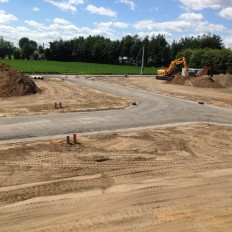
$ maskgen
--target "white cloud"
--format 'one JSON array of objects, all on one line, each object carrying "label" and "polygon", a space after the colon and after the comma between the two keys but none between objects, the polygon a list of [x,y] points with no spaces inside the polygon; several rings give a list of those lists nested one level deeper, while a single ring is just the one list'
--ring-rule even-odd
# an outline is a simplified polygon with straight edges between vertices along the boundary
[{"label": "white cloud", "polygon": [[46,27],[42,24],[32,20],[25,20],[25,22],[26,24],[35,28],[38,30],[46,30]]},{"label": "white cloud", "polygon": [[84,3],[84,0],[64,0],[60,1],[48,0],[43,0],[55,6],[64,11],[69,11],[73,13],[76,13],[77,11],[77,7],[75,6],[77,6]]},{"label": "white cloud", "polygon": [[232,5],[231,0],[180,0],[180,1],[185,8],[191,10],[202,10],[208,8],[215,9],[219,9],[224,7],[228,7]]},{"label": "white cloud", "polygon": [[38,12],[39,10],[39,8],[35,7],[34,6],[32,10],[35,12]]},{"label": "white cloud", "polygon": [[204,21],[204,16],[202,14],[190,13],[183,13],[185,14],[181,14],[178,18],[178,20],[189,21],[195,21],[193,22],[198,21]]},{"label": "white cloud", "polygon": [[[60,35],[64,34],[63,35],[70,35],[72,34],[81,32],[81,30],[73,24],[68,24],[66,25],[58,24],[55,23],[48,26],[49,31],[57,31]],[[64,36],[60,36],[62,37]]]},{"label": "white cloud", "polygon": [[135,3],[133,1],[129,0],[119,0],[120,4],[121,3],[127,4],[130,8],[130,9],[134,11],[136,7]]},{"label": "white cloud", "polygon": [[0,23],[6,23],[12,21],[17,21],[18,20],[17,17],[11,14],[7,14],[5,11],[1,10],[0,11]]},{"label": "white cloud", "polygon": [[117,16],[117,12],[112,11],[111,9],[107,9],[103,7],[99,7],[99,8],[92,5],[88,5],[86,9],[88,11],[92,14],[104,15],[106,16],[115,17]]},{"label": "white cloud", "polygon": [[9,0],[0,0],[0,3],[5,3],[9,2]]},{"label": "white cloud", "polygon": [[220,16],[227,19],[232,19],[232,7],[230,7],[222,9],[219,13]]},{"label": "white cloud", "polygon": [[225,45],[225,47],[230,48],[232,48],[232,36],[226,36],[228,37],[224,37],[223,40],[223,41]]},{"label": "white cloud", "polygon": [[225,32],[226,28],[222,25],[216,24],[211,24],[207,22],[204,18],[202,14],[190,13],[184,13],[186,14],[181,14],[175,21],[159,22],[155,22],[151,20],[145,20],[136,22],[134,27],[138,30],[158,30],[171,31],[182,32],[191,31],[199,33],[206,33],[213,32],[211,33],[220,32]]},{"label": "white cloud", "polygon": [[173,35],[171,33],[164,31],[151,31],[147,32],[139,32],[137,33],[140,38],[146,38],[144,37],[149,36],[151,38],[152,36],[163,35],[164,35],[167,41],[167,42],[172,43],[173,41]]},{"label": "white cloud", "polygon": [[178,32],[180,32],[186,30],[191,27],[191,23],[186,21],[179,21],[161,22],[157,22],[157,23],[151,20],[142,20],[144,21],[140,21],[136,23],[135,24],[135,28],[138,30],[144,30],[142,29],[149,30],[172,30]]},{"label": "white cloud", "polygon": [[77,26],[66,20],[61,18],[56,18],[52,21],[52,25],[51,23],[47,28],[47,30],[52,31],[56,31],[60,33],[61,35],[63,32],[63,35],[69,35],[81,32],[81,29],[77,27]]},{"label": "white cloud", "polygon": [[122,22],[115,22],[114,21],[113,26],[124,29],[129,27],[130,26],[126,23]]},{"label": "white cloud", "polygon": [[95,25],[99,26],[97,27],[107,28],[111,27],[115,27],[123,29],[127,28],[130,26],[126,23],[122,22],[101,22],[99,23],[95,23]]},{"label": "white cloud", "polygon": [[64,19],[60,18],[55,18],[53,21],[54,23],[62,25],[69,25],[72,23]]}]

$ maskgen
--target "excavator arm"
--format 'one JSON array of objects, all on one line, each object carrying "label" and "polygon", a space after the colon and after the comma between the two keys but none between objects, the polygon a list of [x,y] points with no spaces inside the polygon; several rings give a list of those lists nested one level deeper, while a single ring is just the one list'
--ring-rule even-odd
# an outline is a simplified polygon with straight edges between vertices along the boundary
[{"label": "excavator arm", "polygon": [[166,76],[171,76],[176,65],[183,64],[184,67],[186,72],[188,71],[188,67],[187,62],[185,58],[186,57],[182,57],[172,61],[167,69],[161,69],[157,71],[158,76],[159,75]]}]

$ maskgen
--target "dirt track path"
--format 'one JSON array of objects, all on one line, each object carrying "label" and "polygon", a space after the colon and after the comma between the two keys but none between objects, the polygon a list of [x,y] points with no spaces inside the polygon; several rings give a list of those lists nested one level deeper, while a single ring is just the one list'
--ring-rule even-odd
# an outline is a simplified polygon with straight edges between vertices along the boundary
[{"label": "dirt track path", "polygon": [[0,123],[0,139],[4,140],[13,139],[57,135],[80,132],[84,132],[108,130],[124,129],[149,126],[159,125],[171,123],[196,122],[212,122],[228,124],[232,124],[232,110],[214,107],[207,105],[201,105],[195,102],[186,101],[156,94],[141,90],[93,81],[83,78],[70,78],[70,82],[99,91],[110,93],[114,95],[129,99],[131,99],[137,103],[136,107],[133,105],[123,110],[115,110],[59,114],[61,113],[35,116],[13,117],[1,118]]},{"label": "dirt track path", "polygon": [[145,90],[150,91],[167,96],[177,97],[176,98],[189,100],[194,101],[203,101],[208,104],[231,109],[232,107],[232,88],[221,88],[217,89],[213,88],[203,88],[188,86],[181,85],[167,84],[166,81],[156,80],[155,77],[135,77],[130,77],[96,77],[95,80],[106,82],[106,83],[117,84],[124,86],[132,87]]},{"label": "dirt track path", "polygon": [[232,224],[231,190],[232,186],[232,153],[231,128],[205,124],[177,127],[163,129],[134,131],[123,133],[100,134],[96,136],[79,137],[81,144],[74,146],[67,146],[61,141],[27,143],[3,145],[0,150],[0,220],[1,231],[103,231],[174,231],[226,231],[230,231]]}]

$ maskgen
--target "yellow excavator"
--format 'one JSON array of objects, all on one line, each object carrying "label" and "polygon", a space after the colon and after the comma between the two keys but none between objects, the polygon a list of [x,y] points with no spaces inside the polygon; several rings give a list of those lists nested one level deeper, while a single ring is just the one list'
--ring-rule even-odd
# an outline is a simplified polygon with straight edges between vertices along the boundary
[{"label": "yellow excavator", "polygon": [[165,80],[172,79],[173,75],[173,72],[176,65],[183,64],[183,65],[185,69],[186,77],[188,74],[188,65],[186,60],[185,57],[181,57],[181,58],[176,59],[172,61],[167,69],[159,69],[157,72],[158,76],[157,74],[156,79],[160,79]]}]

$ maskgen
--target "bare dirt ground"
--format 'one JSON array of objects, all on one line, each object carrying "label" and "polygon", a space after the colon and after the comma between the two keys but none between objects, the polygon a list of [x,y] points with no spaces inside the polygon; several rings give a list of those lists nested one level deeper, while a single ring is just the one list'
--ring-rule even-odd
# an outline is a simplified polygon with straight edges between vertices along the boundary
[{"label": "bare dirt ground", "polygon": [[[36,84],[42,91],[42,92],[32,95],[16,97],[0,97],[1,104],[0,107],[0,117],[20,115],[46,114],[56,112],[69,112],[93,110],[101,110],[125,108],[133,102],[131,100],[122,98],[84,87],[82,87],[74,83],[70,83],[61,79],[48,77],[43,80],[34,80]],[[227,108],[232,108],[232,87],[213,89],[179,85],[167,84],[165,81],[157,80],[153,77],[98,77],[96,78],[91,78],[101,81],[123,85],[150,91],[164,95],[169,96],[196,101],[203,101],[206,103]],[[59,108],[59,103],[61,103],[62,108]],[[55,109],[55,103],[57,103],[57,109]]]},{"label": "bare dirt ground", "polygon": [[[124,108],[132,103],[130,100],[118,97],[98,91],[80,86],[74,83],[70,83],[64,80],[56,78],[46,78],[43,80],[35,80],[36,85],[43,91],[33,95],[22,96],[18,97],[0,97],[1,104],[0,105],[0,117],[10,116],[15,115],[22,115],[45,114],[55,112],[72,112],[79,111],[96,110],[113,109]],[[55,109],[55,103],[57,103],[57,109]],[[62,108],[59,108],[60,104],[61,103]]]},{"label": "bare dirt ground", "polygon": [[[230,231],[232,226],[232,127],[207,124],[191,124],[193,125],[139,130],[131,130],[127,132],[109,133],[85,136],[78,136],[78,144],[72,145],[65,144],[64,139],[0,145],[0,231],[33,231],[37,232],[46,231],[99,231],[103,232],[134,231],[143,231],[147,232],[160,231],[216,231]],[[83,87],[55,78],[36,80],[36,85],[43,91],[35,95],[5,98],[0,98],[0,116],[43,114],[58,112],[83,111],[100,109],[123,108],[131,104],[130,100],[121,98]],[[167,84],[161,81],[146,77],[139,78],[131,77],[95,78],[99,80],[139,88],[170,96],[197,101],[204,101],[210,104],[231,108],[232,104],[232,91],[231,87],[220,89],[197,88],[192,86],[182,86]],[[54,109],[54,102],[62,103],[62,108]]]},{"label": "bare dirt ground", "polygon": [[103,134],[84,136],[78,136],[78,145],[66,145],[63,140],[45,141],[1,145],[0,150],[0,225],[1,231],[116,231],[224,231],[230,231],[232,226],[232,132],[231,127],[225,126],[202,124],[192,124],[192,125]]},{"label": "bare dirt ground", "polygon": [[232,89],[231,85],[226,88],[202,88],[190,86],[182,85],[167,84],[167,81],[156,80],[155,77],[113,77],[109,78],[105,77],[97,77],[94,79],[101,81],[118,84],[125,86],[133,87],[137,88],[151,91],[160,94],[173,97],[195,101],[204,101],[205,103],[221,107],[232,108]]}]

